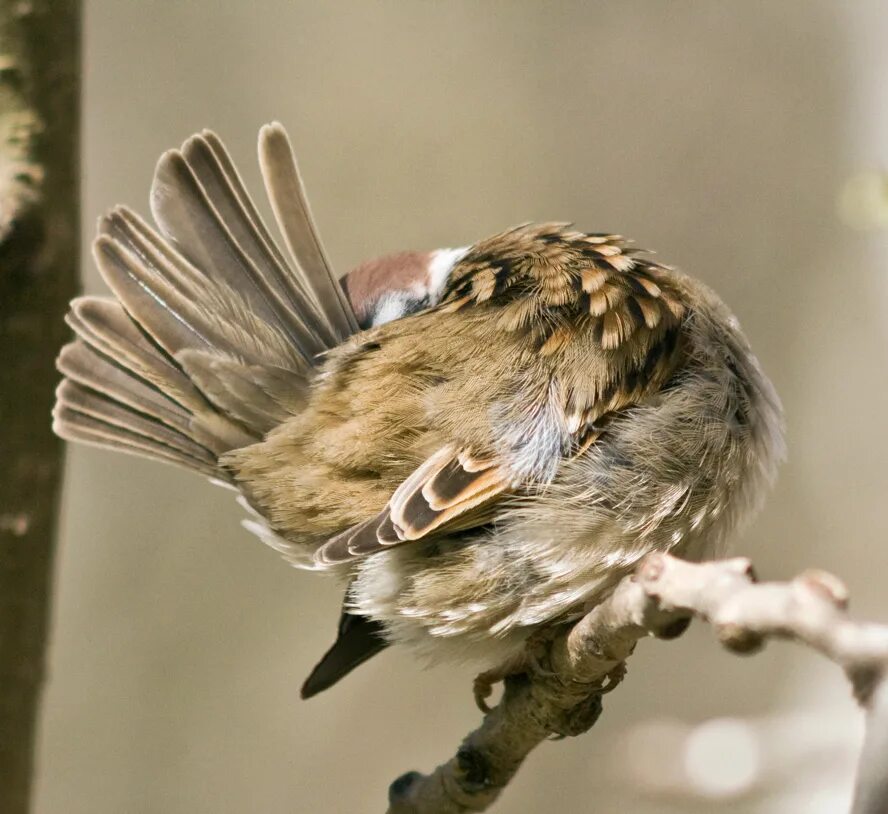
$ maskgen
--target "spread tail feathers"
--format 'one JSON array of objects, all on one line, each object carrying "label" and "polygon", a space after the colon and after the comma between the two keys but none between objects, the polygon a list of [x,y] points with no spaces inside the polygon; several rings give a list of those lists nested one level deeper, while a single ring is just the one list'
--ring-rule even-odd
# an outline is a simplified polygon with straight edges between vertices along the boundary
[{"label": "spread tail feathers", "polygon": [[208,130],[192,137],[178,150],[167,152],[158,162],[151,191],[151,209],[159,232],[126,207],[118,207],[101,219],[94,247],[95,262],[116,298],[83,297],[73,301],[67,319],[78,337],[59,354],[58,367],[65,377],[57,390],[53,429],[62,437],[173,462],[214,477],[227,477],[216,463],[222,453],[253,443],[301,408],[316,355],[336,345],[358,330],[354,314],[327,260],[316,229],[286,133],[278,123],[260,130],[259,155],[265,187],[291,259],[287,261],[264,225],[220,139]]}]

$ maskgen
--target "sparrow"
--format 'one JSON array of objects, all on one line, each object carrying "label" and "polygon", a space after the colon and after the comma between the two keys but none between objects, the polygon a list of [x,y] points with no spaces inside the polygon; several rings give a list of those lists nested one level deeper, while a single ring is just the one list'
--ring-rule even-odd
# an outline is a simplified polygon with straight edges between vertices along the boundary
[{"label": "sparrow", "polygon": [[261,128],[258,149],[262,178],[285,249],[267,229],[221,140],[206,130],[159,158],[149,198],[155,227],[123,205],[100,218],[92,254],[113,296],[75,298],[66,317],[77,338],[61,350],[54,430],[60,437],[184,466],[236,490],[251,516],[244,525],[295,565],[335,574],[345,587],[337,639],[301,688],[305,698],[325,689],[392,642],[406,646],[429,661],[462,660],[500,678],[521,661],[530,641],[577,619],[604,599],[649,551],[666,551],[693,560],[719,556],[730,533],[758,509],[784,455],[782,407],[733,314],[706,284],[660,263],[618,234],[581,232],[564,223],[524,224],[461,248],[403,252],[366,262],[338,280],[322,247],[287,134],[277,122]]}]

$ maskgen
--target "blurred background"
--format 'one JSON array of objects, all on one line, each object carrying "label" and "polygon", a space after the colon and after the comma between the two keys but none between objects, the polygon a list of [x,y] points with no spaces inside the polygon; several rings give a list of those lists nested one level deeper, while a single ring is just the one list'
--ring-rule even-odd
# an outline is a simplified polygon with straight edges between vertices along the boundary
[{"label": "blurred background", "polygon": [[[96,216],[118,201],[147,213],[147,192],[156,156],[204,126],[223,135],[252,189],[258,189],[254,139],[261,123],[277,118],[290,129],[329,254],[340,271],[384,251],[464,244],[524,220],[565,219],[591,231],[618,231],[714,286],[735,310],[786,405],[790,457],[767,509],[736,542],[765,578],[786,578],[811,565],[832,570],[848,583],[857,615],[888,621],[886,479],[888,468],[888,231],[879,171],[888,160],[888,8],[879,0],[749,0],[743,3],[637,0],[617,2],[283,2],[89,0],[85,19],[84,239],[92,237]],[[241,513],[229,493],[178,470],[100,451],[72,447],[68,456],[48,693],[44,704],[36,811],[43,814],[381,811],[389,782],[407,769],[429,769],[447,757],[479,718],[471,700],[471,672],[447,667],[426,670],[396,649],[376,658],[330,692],[301,703],[297,688],[333,636],[341,594],[331,580],[291,569],[239,526]],[[605,715],[588,736],[544,745],[533,754],[495,810],[523,814],[553,808],[566,812],[842,812],[848,804],[863,724],[839,670],[811,653],[787,644],[746,660],[721,652],[704,625],[674,643],[642,642],[623,686],[605,700]],[[103,289],[84,249],[84,288],[94,294]]]}]

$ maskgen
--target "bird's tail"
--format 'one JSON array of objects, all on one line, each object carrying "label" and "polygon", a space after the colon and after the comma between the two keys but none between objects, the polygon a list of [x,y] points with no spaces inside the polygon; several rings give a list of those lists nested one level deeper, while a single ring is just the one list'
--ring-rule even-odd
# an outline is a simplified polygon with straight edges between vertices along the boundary
[{"label": "bird's tail", "polygon": [[301,410],[316,356],[357,331],[355,316],[328,262],[315,227],[287,136],[280,124],[264,126],[259,136],[259,158],[266,191],[289,254],[288,260],[268,232],[220,139],[207,130],[159,159],[149,201],[157,230],[123,206],[102,217],[93,250],[98,267],[115,297],[84,297],[73,301],[67,319],[78,337],[59,354],[58,366],[64,377],[57,392],[53,429],[62,437],[179,464],[213,477],[228,479],[217,463],[223,453],[255,442],[271,429]]}]

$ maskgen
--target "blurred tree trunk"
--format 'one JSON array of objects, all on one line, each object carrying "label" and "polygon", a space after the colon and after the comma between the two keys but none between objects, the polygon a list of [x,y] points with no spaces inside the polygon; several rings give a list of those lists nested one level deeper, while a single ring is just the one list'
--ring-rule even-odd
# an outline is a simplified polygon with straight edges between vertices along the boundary
[{"label": "blurred tree trunk", "polygon": [[67,332],[62,319],[66,304],[78,287],[79,229],[79,73],[80,5],[78,0],[0,0],[0,466],[0,722],[0,810],[5,814],[23,814],[29,810],[37,712],[45,670],[45,652],[50,604],[57,499],[63,462],[61,444],[50,432],[50,414],[55,383],[54,357]]}]

